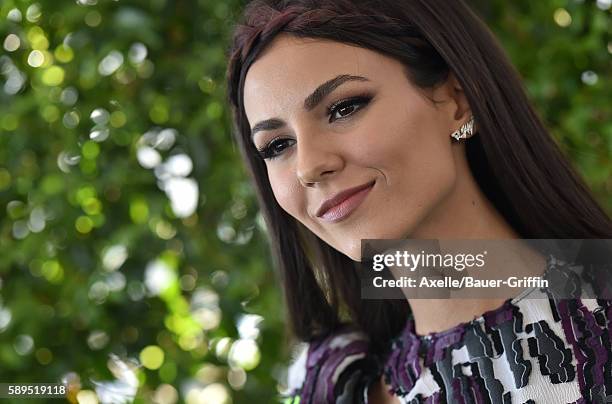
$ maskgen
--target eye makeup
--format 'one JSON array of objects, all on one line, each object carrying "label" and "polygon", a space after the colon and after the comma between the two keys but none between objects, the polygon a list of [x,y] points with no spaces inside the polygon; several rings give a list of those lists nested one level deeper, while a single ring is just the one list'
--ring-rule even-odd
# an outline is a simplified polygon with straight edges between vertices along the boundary
[{"label": "eye makeup", "polygon": [[295,143],[294,139],[288,138],[283,138],[281,135],[280,137],[276,137],[271,140],[262,148],[257,150],[260,157],[265,160],[267,159],[271,160],[277,157],[282,154],[286,147],[281,147],[287,144],[287,142],[291,142]]},{"label": "eye makeup", "polygon": [[355,111],[354,109],[347,114],[334,119],[333,115],[337,112],[341,111],[346,108],[358,106],[357,111],[361,109],[371,101],[374,96],[370,93],[366,92],[361,94],[345,99],[340,100],[333,103],[326,108],[327,114],[329,117],[329,124],[339,119],[344,119],[345,117],[353,115]]},{"label": "eye makeup", "polygon": [[[348,119],[358,112],[371,102],[374,96],[371,92],[364,92],[357,95],[339,100],[332,103],[326,107],[326,115],[330,124],[339,121]],[[262,147],[257,149],[259,156],[265,160],[271,160],[283,154],[285,149],[295,144],[295,139],[279,136],[270,140]],[[336,116],[335,114],[344,112],[344,115]]]}]

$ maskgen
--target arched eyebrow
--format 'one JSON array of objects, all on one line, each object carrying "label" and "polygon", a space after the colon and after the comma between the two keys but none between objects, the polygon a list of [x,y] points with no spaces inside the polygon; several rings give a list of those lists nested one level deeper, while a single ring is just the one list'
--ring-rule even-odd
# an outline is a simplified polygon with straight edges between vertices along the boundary
[{"label": "arched eyebrow", "polygon": [[[349,75],[343,74],[335,77],[318,86],[304,101],[303,107],[307,112],[312,110],[328,95],[338,87],[347,82],[354,81],[368,81],[370,80],[362,76]],[[278,118],[273,118],[261,121],[254,125],[251,131],[251,138],[259,131],[279,129],[286,124],[284,121]]]}]

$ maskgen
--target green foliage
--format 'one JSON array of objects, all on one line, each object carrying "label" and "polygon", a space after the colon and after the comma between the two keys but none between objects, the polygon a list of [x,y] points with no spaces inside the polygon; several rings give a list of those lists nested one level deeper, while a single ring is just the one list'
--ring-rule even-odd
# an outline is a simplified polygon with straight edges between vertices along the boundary
[{"label": "green foliage", "polygon": [[[197,402],[196,393],[227,398],[226,402],[274,402],[279,374],[288,356],[284,336],[283,308],[253,192],[230,137],[230,118],[224,95],[224,75],[229,34],[243,2],[238,0],[212,1],[54,1],[4,0],[0,5],[0,380],[14,382],[71,382],[71,402],[86,401],[87,392],[136,377],[136,402],[170,402],[177,393],[181,402]],[[610,76],[605,74],[612,50],[608,40],[609,10],[601,10],[593,1],[557,0],[516,2],[472,1],[502,42],[524,79],[531,98],[558,140],[606,208],[612,212],[612,122],[609,115]],[[122,363],[132,370],[120,372]]]},{"label": "green foliage", "polygon": [[610,39],[610,3],[605,1],[583,0],[558,0],[509,2],[480,0],[471,0],[499,39],[523,78],[529,95],[546,124],[576,168],[583,176],[597,198],[608,212],[612,212],[612,117],[610,111],[610,94],[612,87],[612,78],[609,73],[612,50]]}]

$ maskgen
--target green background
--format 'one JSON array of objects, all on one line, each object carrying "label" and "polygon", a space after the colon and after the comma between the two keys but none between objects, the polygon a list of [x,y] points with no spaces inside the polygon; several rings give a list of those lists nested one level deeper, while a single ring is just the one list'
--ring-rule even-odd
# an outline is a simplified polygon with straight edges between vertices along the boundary
[{"label": "green background", "polygon": [[[30,1],[2,0],[0,12],[0,382],[69,382],[71,402],[95,403],[94,392],[115,392],[120,398],[136,394],[136,402],[273,402],[289,355],[284,330],[283,307],[253,193],[230,135],[230,117],[224,94],[224,74],[230,29],[244,3],[240,1],[135,1]],[[523,78],[527,91],[546,124],[608,212],[612,212],[612,123],[610,117],[610,1],[545,0],[512,2],[483,0],[471,2],[500,39]]]}]

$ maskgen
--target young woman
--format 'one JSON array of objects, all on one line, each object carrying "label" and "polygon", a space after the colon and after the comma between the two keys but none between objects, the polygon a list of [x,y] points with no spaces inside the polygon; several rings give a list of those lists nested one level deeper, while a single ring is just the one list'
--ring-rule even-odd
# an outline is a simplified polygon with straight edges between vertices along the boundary
[{"label": "young woman", "polygon": [[[292,332],[308,344],[290,370],[288,403],[496,402],[513,403],[603,402],[612,395],[611,306],[606,300],[509,299],[431,300],[361,300],[356,261],[360,261],[360,239],[447,239],[610,238],[612,223],[559,150],[530,105],[518,77],[488,29],[460,0],[286,0],[250,2],[244,13],[244,21],[236,27],[228,70],[228,91],[235,122],[236,139],[256,187],[284,291]],[[548,260],[540,263],[550,269],[563,263]]]}]

